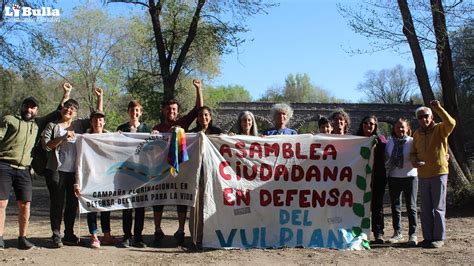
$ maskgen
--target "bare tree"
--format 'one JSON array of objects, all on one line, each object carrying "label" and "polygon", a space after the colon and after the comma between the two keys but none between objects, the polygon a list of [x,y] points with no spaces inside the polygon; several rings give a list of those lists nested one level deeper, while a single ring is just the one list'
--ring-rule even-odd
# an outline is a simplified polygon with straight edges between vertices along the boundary
[{"label": "bare tree", "polygon": [[369,102],[382,103],[409,103],[412,99],[415,89],[416,78],[412,71],[404,69],[400,64],[391,69],[384,69],[377,72],[373,71],[368,71],[365,75],[366,80],[358,85],[358,89],[366,94]]}]

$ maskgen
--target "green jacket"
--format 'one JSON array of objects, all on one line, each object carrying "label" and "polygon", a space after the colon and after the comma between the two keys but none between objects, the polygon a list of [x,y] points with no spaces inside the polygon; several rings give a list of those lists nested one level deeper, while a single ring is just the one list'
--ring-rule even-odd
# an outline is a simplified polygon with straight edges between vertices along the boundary
[{"label": "green jacket", "polygon": [[29,121],[25,121],[18,115],[6,115],[0,122],[0,160],[6,162],[10,163],[12,167],[21,168],[27,167],[31,164],[32,158],[31,153],[32,149],[35,144],[38,131],[38,126],[34,120]]}]

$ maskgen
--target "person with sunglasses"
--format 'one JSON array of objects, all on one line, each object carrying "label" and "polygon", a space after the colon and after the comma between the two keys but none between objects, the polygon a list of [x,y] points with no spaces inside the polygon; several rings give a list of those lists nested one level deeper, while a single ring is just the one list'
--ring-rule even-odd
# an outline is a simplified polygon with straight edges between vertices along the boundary
[{"label": "person with sunglasses", "polygon": [[378,119],[374,114],[363,118],[359,126],[357,133],[358,136],[366,136],[364,137],[376,136],[376,142],[374,150],[374,157],[372,170],[371,187],[372,191],[371,210],[372,215],[371,219],[372,225],[372,230],[375,239],[372,243],[377,244],[383,244],[384,226],[383,201],[385,190],[387,183],[387,179],[384,158],[385,148],[387,141],[384,135],[378,133]]},{"label": "person with sunglasses", "polygon": [[[76,148],[75,143],[76,138],[75,134],[81,134],[85,132],[90,125],[88,119],[75,119],[79,108],[79,103],[73,99],[69,99],[64,104],[60,112],[60,118],[58,121],[49,123],[41,134],[41,143],[44,149],[50,153],[46,165],[46,171],[45,178],[50,197],[50,218],[52,234],[52,248],[59,248],[63,246],[63,242],[70,245],[75,245],[79,244],[79,239],[74,233],[74,225],[78,204],[78,200],[74,192]],[[95,87],[94,92],[97,97],[97,107],[98,111],[102,111],[103,101],[103,90]],[[61,240],[60,226],[64,216],[64,236]],[[65,87],[72,91],[72,86],[68,83],[65,83]]]},{"label": "person with sunglasses", "polygon": [[[448,163],[448,137],[454,129],[456,122],[441,105],[439,101],[434,100],[430,102],[431,109],[425,106],[419,107],[415,112],[419,127],[415,132],[413,138],[413,145],[410,155],[410,159],[413,165],[418,170],[419,186],[419,191],[421,203],[421,220],[423,239],[421,246],[429,248],[439,248],[443,246],[446,238],[446,223],[445,219],[447,182],[449,172]],[[441,123],[435,123],[432,111],[433,109],[441,119]]]}]

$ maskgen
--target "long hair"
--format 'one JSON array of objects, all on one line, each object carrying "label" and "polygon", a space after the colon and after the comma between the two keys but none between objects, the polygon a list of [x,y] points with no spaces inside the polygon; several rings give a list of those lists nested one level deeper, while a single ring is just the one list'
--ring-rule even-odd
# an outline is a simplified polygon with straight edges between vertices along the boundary
[{"label": "long hair", "polygon": [[347,134],[349,130],[351,123],[351,121],[349,115],[341,108],[339,108],[335,110],[329,115],[329,119],[333,125],[334,128],[334,122],[338,116],[341,116],[344,120],[346,124],[345,128],[344,129],[344,134]]},{"label": "long hair", "polygon": [[[210,121],[208,127],[209,128],[213,127],[213,123],[212,125],[213,120],[212,115],[212,111],[210,107],[206,106],[203,106],[198,109],[198,115],[205,110],[207,110],[209,112],[211,120]],[[202,125],[200,124],[198,118],[196,121],[197,127],[196,125],[197,129],[202,130]]]},{"label": "long hair", "polygon": [[378,120],[376,116],[375,115],[371,115],[369,116],[365,116],[362,120],[357,131],[357,136],[365,136],[364,132],[363,131],[363,124],[367,121],[365,120],[373,119],[375,122],[375,127],[372,133],[370,134],[373,135],[377,136],[379,135],[378,128]]},{"label": "long hair", "polygon": [[252,126],[250,130],[250,134],[253,136],[258,136],[258,126],[257,126],[255,118],[252,112],[248,111],[243,111],[238,115],[237,128],[237,134],[242,134],[243,132],[241,125],[241,123],[242,119],[248,116],[251,118],[252,122]]}]

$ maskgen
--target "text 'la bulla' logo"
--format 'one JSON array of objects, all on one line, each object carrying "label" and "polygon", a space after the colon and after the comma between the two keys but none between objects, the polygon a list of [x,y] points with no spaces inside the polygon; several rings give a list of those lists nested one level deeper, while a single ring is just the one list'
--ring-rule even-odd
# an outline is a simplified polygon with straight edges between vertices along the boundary
[{"label": "text 'la bulla' logo", "polygon": [[19,19],[22,18],[58,18],[60,15],[60,11],[61,10],[50,7],[42,7],[38,8],[26,7],[22,7],[16,4],[11,7],[7,6],[5,8],[5,18]]}]

